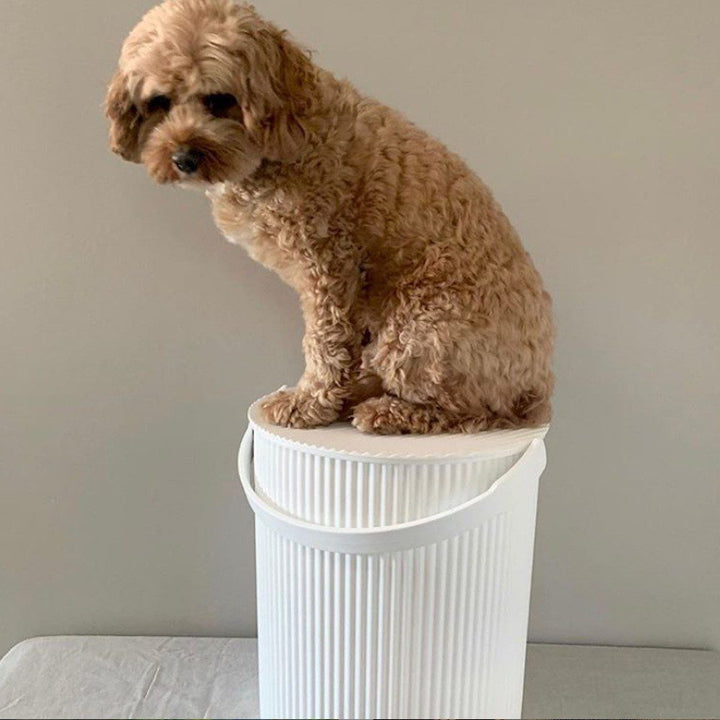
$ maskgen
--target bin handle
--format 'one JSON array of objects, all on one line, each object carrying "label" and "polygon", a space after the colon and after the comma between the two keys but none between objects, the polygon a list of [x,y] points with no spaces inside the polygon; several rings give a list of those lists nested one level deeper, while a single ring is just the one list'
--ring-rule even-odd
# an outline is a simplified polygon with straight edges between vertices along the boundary
[{"label": "bin handle", "polygon": [[[371,528],[336,528],[318,525],[286,514],[274,504],[258,494],[251,479],[253,475],[252,455],[253,443],[253,428],[249,425],[241,442],[238,457],[238,471],[243,488],[253,511],[265,524],[285,537],[303,545],[326,551],[359,554],[374,554],[404,550],[438,542],[477,527],[483,520],[501,512],[511,498],[531,492],[535,503],[539,476],[546,465],[546,454],[543,441],[534,438],[516,463],[484,492],[457,506],[430,516],[394,525]],[[529,489],[526,483],[533,483]]]}]

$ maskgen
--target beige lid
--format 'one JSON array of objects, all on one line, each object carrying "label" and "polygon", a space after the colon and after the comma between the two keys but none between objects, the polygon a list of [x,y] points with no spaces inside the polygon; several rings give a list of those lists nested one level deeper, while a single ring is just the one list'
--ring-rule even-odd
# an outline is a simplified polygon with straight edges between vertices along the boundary
[{"label": "beige lid", "polygon": [[513,430],[498,430],[472,434],[458,433],[434,435],[397,435],[393,436],[373,435],[360,432],[347,422],[333,424],[326,427],[310,429],[298,429],[276,426],[267,421],[262,412],[260,399],[249,408],[248,416],[254,429],[275,437],[282,442],[314,448],[331,454],[354,455],[387,459],[400,458],[404,459],[453,458],[483,456],[493,456],[502,457],[524,451],[535,438],[543,439],[550,428],[546,425],[538,428]]}]

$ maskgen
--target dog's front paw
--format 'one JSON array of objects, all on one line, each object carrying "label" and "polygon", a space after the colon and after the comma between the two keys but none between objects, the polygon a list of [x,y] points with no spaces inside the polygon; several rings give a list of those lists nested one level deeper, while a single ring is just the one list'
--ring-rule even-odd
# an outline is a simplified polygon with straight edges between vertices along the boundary
[{"label": "dog's front paw", "polygon": [[338,419],[339,411],[334,406],[322,403],[321,399],[304,390],[294,389],[281,389],[270,395],[262,402],[262,409],[268,421],[274,424],[286,427],[301,428],[309,428],[327,425]]}]

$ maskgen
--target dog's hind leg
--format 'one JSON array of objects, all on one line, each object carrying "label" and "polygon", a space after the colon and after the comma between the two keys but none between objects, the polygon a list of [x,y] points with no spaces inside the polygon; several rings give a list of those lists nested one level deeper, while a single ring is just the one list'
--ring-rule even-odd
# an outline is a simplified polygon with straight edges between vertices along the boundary
[{"label": "dog's hind leg", "polygon": [[493,423],[490,415],[478,415],[471,417],[460,417],[435,405],[416,403],[388,394],[364,400],[354,408],[353,425],[361,431],[376,434],[437,434],[445,432],[476,432],[487,430]]}]

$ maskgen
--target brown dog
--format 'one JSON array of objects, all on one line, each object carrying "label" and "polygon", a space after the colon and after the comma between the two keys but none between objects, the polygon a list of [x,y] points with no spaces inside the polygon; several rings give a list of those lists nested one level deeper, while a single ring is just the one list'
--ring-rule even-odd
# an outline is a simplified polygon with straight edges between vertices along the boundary
[{"label": "brown dog", "polygon": [[158,182],[203,187],[211,199],[216,224],[230,241],[244,246],[252,257],[273,270],[299,294],[306,325],[304,347],[306,369],[295,390],[279,390],[263,404],[269,419],[278,424],[303,428],[328,424],[351,413],[359,430],[380,433],[429,433],[534,426],[548,422],[553,381],[551,362],[553,335],[550,298],[510,223],[486,187],[459,158],[393,110],[365,96],[312,63],[307,53],[251,8],[226,0],[168,0],[148,13],[127,38],[107,97],[112,149],[126,159],[143,163]]}]

